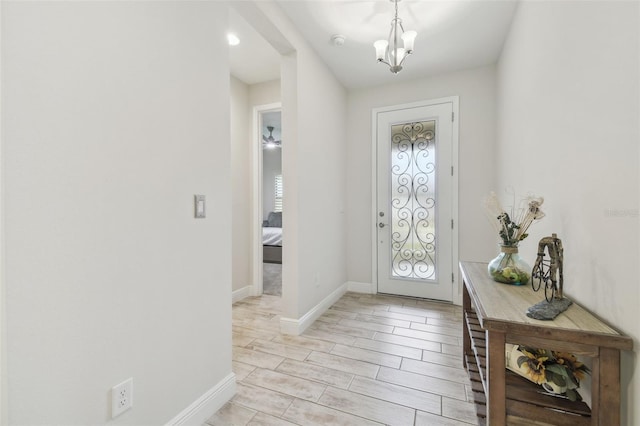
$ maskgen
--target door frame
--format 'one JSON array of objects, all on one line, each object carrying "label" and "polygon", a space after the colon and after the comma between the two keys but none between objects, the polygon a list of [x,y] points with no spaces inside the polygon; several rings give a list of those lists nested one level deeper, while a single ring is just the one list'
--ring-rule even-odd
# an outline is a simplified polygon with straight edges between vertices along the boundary
[{"label": "door frame", "polygon": [[458,200],[459,172],[458,156],[459,152],[459,96],[454,96],[446,97],[376,108],[372,109],[371,138],[372,156],[371,160],[372,170],[372,186],[371,227],[372,291],[378,294],[378,271],[377,216],[377,181],[378,177],[377,162],[378,149],[377,145],[377,116],[381,113],[399,110],[431,106],[446,103],[451,103],[453,112],[452,139],[452,200],[451,211],[453,220],[451,264],[452,270],[452,299],[454,304],[460,305],[462,301],[461,288],[459,282],[458,260],[459,256],[458,232],[459,226],[458,212],[459,204]]},{"label": "door frame", "polygon": [[262,114],[267,112],[276,111],[282,111],[282,102],[277,102],[253,107],[252,145],[252,203],[253,207],[251,216],[252,240],[252,279],[251,296],[259,296],[263,294],[263,255],[262,246],[263,195],[263,175],[262,128]]}]

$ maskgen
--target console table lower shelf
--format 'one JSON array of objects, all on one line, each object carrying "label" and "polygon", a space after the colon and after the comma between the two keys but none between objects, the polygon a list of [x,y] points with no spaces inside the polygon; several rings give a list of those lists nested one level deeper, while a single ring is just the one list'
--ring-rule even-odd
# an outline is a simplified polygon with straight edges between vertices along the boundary
[{"label": "console table lower shelf", "polygon": [[[564,397],[549,394],[543,391],[541,387],[510,371],[505,371],[506,402],[506,414],[527,419],[538,418],[555,425],[579,426],[591,424],[591,411],[587,404],[581,401],[571,401]],[[465,310],[464,315],[466,326],[468,328],[473,354],[465,354],[465,361],[471,382],[477,414],[482,419],[486,419],[486,382],[487,378],[486,361],[486,349],[485,334],[475,312]]]}]

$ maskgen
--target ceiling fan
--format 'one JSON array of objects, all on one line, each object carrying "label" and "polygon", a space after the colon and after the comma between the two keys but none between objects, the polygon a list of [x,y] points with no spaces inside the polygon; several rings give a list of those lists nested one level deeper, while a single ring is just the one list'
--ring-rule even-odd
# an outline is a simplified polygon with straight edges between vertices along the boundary
[{"label": "ceiling fan", "polygon": [[272,135],[274,128],[273,126],[267,126],[267,130],[269,131],[269,135],[268,137],[264,135],[262,136],[263,140],[263,146],[266,148],[272,149],[274,148],[281,147],[281,140],[275,140],[273,136]]}]

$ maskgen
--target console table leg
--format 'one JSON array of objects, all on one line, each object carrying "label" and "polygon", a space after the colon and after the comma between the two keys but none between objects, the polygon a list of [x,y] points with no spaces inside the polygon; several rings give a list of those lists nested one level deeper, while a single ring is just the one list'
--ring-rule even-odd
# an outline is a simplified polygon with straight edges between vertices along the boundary
[{"label": "console table leg", "polygon": [[601,347],[599,359],[595,361],[599,364],[594,368],[597,378],[593,377],[593,383],[598,386],[597,396],[600,401],[594,401],[591,405],[598,405],[600,409],[596,411],[598,425],[620,425],[620,351],[616,349],[605,348]]},{"label": "console table leg", "polygon": [[493,331],[486,331],[487,357],[487,424],[493,426],[502,426],[506,425],[506,411],[505,360],[505,333]]}]

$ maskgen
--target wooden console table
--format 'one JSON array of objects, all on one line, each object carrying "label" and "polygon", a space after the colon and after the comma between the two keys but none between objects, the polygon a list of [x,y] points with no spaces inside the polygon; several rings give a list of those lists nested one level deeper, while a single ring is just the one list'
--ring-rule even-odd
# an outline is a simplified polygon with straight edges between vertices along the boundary
[{"label": "wooden console table", "polygon": [[[489,426],[502,426],[507,424],[507,416],[564,426],[600,425],[613,426],[620,424],[620,351],[633,349],[633,339],[623,335],[574,302],[569,309],[551,321],[541,321],[526,317],[526,309],[544,299],[544,292],[534,292],[530,286],[514,286],[495,282],[488,276],[486,263],[460,262],[460,269],[463,282],[463,304],[465,320],[463,326],[463,341],[465,364],[471,379],[474,396],[479,417],[485,417]],[[505,343],[518,344],[567,352],[592,358],[591,410],[584,402],[572,402],[567,399],[543,393],[541,387],[505,369]]]}]

